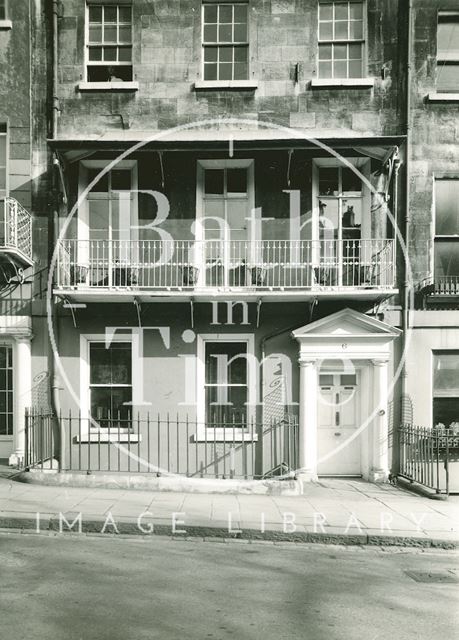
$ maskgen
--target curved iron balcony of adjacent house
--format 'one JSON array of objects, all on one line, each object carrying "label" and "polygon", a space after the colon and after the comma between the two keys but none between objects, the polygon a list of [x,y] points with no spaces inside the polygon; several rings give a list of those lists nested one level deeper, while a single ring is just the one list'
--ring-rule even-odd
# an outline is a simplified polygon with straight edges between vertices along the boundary
[{"label": "curved iron balcony of adjacent house", "polygon": [[18,201],[13,198],[8,196],[0,203],[0,255],[6,256],[8,260],[15,262],[21,267],[31,266],[33,264],[32,241],[32,216]]}]

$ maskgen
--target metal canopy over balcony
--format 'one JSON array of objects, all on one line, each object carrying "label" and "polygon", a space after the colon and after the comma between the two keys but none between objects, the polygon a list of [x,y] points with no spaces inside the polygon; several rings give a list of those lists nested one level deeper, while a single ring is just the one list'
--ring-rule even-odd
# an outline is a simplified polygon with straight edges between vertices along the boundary
[{"label": "metal canopy over balcony", "polygon": [[0,204],[0,259],[16,263],[22,267],[30,266],[33,264],[32,245],[32,216],[21,204],[11,197],[6,197]]},{"label": "metal canopy over balcony", "polygon": [[273,299],[295,299],[309,297],[328,297],[376,299],[395,294],[395,270],[394,241],[390,239],[358,240],[297,240],[224,241],[218,240],[197,241],[189,240],[172,241],[149,240],[69,240],[60,241],[55,280],[55,293],[66,297],[70,296],[85,301],[117,300],[131,297],[166,299],[228,297]]}]

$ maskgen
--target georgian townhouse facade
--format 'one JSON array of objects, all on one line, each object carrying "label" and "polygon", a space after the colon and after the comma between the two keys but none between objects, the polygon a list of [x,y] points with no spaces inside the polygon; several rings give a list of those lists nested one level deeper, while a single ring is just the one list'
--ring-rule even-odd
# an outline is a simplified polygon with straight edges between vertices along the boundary
[{"label": "georgian townhouse facade", "polygon": [[[153,2],[118,0],[59,0],[41,6],[48,27],[42,62],[46,72],[48,171],[42,179],[52,186],[46,275],[36,320],[39,335],[49,326],[49,339],[37,341],[37,360],[47,357],[49,401],[58,420],[53,423],[56,456],[62,469],[164,471],[201,475],[256,477],[298,469],[305,480],[322,475],[358,476],[383,482],[398,463],[395,430],[402,419],[432,426],[439,410],[452,423],[457,410],[454,385],[458,338],[454,294],[454,195],[457,158],[456,14],[453,1],[429,3],[370,0],[160,0]],[[422,352],[422,369],[415,363]]]}]

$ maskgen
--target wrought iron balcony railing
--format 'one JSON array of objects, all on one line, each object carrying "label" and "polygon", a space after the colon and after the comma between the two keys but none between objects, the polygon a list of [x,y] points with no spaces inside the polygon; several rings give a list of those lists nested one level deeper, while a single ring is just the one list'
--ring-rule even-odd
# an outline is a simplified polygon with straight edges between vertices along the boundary
[{"label": "wrought iron balcony railing", "polygon": [[11,197],[6,197],[0,205],[0,224],[0,253],[7,254],[11,257],[17,259],[24,264],[29,265],[33,264],[32,245],[32,216],[21,204]]},{"label": "wrought iron balcony railing", "polygon": [[102,290],[125,289],[165,291],[226,290],[266,290],[277,291],[307,289],[339,290],[344,289],[392,289],[395,285],[394,241],[385,239],[363,240],[298,240],[225,241],[217,240],[200,241],[184,240],[79,240],[68,239],[60,241],[56,281],[57,289],[71,289]]}]

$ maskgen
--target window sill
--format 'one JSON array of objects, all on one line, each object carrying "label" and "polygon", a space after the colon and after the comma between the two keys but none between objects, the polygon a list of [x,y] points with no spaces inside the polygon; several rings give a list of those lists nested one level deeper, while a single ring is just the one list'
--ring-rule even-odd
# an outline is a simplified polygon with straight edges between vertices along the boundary
[{"label": "window sill", "polygon": [[8,442],[13,440],[13,435],[0,435],[0,442],[6,441]]},{"label": "window sill", "polygon": [[258,442],[258,434],[243,433],[235,431],[233,435],[231,428],[230,430],[232,432],[227,434],[223,433],[215,433],[214,430],[209,429],[206,433],[199,433],[191,435],[191,441],[194,442],[204,443],[225,442],[229,444],[233,443],[248,442]]},{"label": "window sill", "polygon": [[325,88],[329,87],[334,88],[369,88],[374,87],[375,79],[371,77],[367,77],[363,78],[350,78],[336,79],[334,78],[330,79],[322,78],[311,79],[310,84],[312,88]]},{"label": "window sill", "polygon": [[0,20],[0,30],[8,30],[12,29],[12,21],[8,19],[2,19],[4,20]]},{"label": "window sill", "polygon": [[427,102],[459,102],[459,92],[451,93],[442,93],[432,92],[427,95]]},{"label": "window sill", "polygon": [[233,81],[199,81],[195,82],[194,86],[195,90],[256,90],[258,87],[258,81],[254,80],[235,80]]},{"label": "window sill", "polygon": [[120,82],[113,81],[115,82],[81,82],[77,85],[78,91],[138,91],[139,87],[139,83],[136,81],[125,82],[119,81]]},{"label": "window sill", "polygon": [[100,432],[83,433],[74,437],[74,442],[79,443],[110,443],[108,442],[117,443],[139,443],[142,439],[141,435],[136,433],[119,433],[114,428],[110,434],[105,432]]}]

